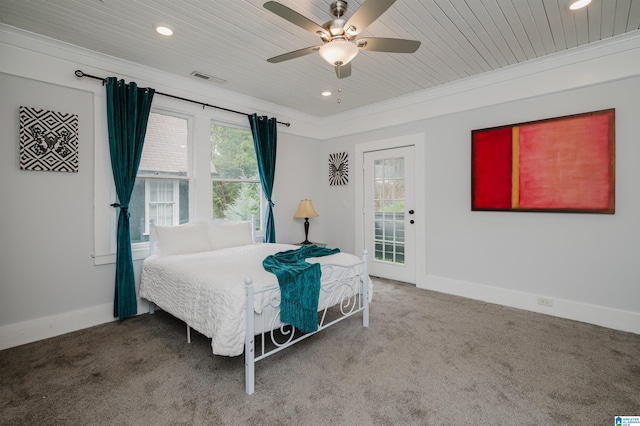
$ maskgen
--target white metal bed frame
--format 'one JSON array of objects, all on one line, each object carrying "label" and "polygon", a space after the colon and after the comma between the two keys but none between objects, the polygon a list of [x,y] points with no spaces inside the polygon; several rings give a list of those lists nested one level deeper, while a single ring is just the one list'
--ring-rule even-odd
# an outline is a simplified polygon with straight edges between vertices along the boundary
[{"label": "white metal bed frame", "polygon": [[[255,391],[255,363],[260,361],[321,331],[347,318],[362,312],[363,318],[363,327],[369,327],[369,294],[368,253],[365,249],[361,262],[348,266],[332,264],[321,265],[321,273],[325,280],[329,280],[330,284],[321,287],[320,291],[325,293],[324,304],[318,308],[319,319],[317,331],[296,335],[296,328],[292,325],[279,322],[280,302],[280,290],[278,285],[256,290],[249,275],[245,279],[245,390],[248,395],[252,395]],[[268,303],[261,315],[255,315],[254,308],[254,298],[262,293],[267,297]],[[273,310],[270,324],[265,324],[265,314],[269,309]],[[187,323],[186,328],[187,342],[191,344],[191,328]],[[149,301],[149,314],[155,314],[155,304]],[[277,339],[281,336],[287,337],[283,343]],[[276,330],[280,330],[280,336],[275,335]],[[256,325],[256,320],[262,321]],[[362,266],[361,272],[357,271]]]},{"label": "white metal bed frame", "polygon": [[[349,317],[361,312],[363,316],[363,327],[369,327],[369,280],[367,262],[368,255],[366,250],[362,258],[362,262],[349,266],[326,264],[321,267],[323,280],[327,280],[331,283],[322,287],[320,291],[325,293],[324,303],[319,308],[318,330],[312,332],[296,335],[296,328],[289,324],[283,324],[279,322],[280,301],[280,290],[278,286],[255,290],[250,277],[245,278],[245,291],[246,295],[245,314],[246,327],[245,332],[245,383],[246,393],[250,395],[255,392],[255,363],[311,336]],[[264,324],[265,315],[260,315],[258,320],[262,322],[257,326],[253,308],[255,295],[265,294],[269,301],[267,309],[273,309],[276,315],[272,316],[271,324]],[[279,342],[276,330],[285,338],[283,342]],[[256,329],[262,330],[256,335]],[[362,272],[357,271],[362,265]]]},{"label": "white metal bed frame", "polygon": [[[325,283],[319,291],[324,294],[324,304],[318,307],[319,320],[317,330],[309,333],[296,333],[296,328],[289,324],[284,324],[279,321],[280,303],[280,290],[278,285],[256,290],[249,275],[245,279],[245,383],[246,393],[250,395],[255,392],[255,363],[260,361],[321,331],[347,318],[362,312],[363,318],[363,327],[369,327],[369,293],[368,252],[364,250],[361,262],[348,266],[333,264],[321,265],[321,275]],[[260,316],[254,313],[254,298],[263,294],[269,302]],[[151,232],[149,255],[155,254],[155,239]],[[255,239],[255,219],[252,215],[251,221],[252,239]],[[187,342],[191,344],[191,326],[186,325]],[[271,315],[267,318],[272,318],[270,324],[265,324],[265,312],[271,309]],[[155,314],[155,304],[149,301],[149,314]],[[285,337],[284,342],[279,341],[279,336]],[[280,331],[280,336],[275,334],[276,329]],[[262,322],[256,325],[256,320]],[[155,226],[152,220],[151,226]]]}]

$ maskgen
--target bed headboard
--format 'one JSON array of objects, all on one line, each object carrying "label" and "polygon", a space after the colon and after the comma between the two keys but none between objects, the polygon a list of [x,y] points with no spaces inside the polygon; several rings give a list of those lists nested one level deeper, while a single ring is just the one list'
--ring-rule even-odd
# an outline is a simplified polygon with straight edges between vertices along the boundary
[{"label": "bed headboard", "polygon": [[252,244],[256,242],[256,224],[255,217],[253,214],[250,221],[241,221],[221,219],[214,219],[207,221],[196,221],[177,226],[156,226],[153,220],[150,221],[149,246],[149,256],[159,254],[182,254],[212,250],[241,245]]}]

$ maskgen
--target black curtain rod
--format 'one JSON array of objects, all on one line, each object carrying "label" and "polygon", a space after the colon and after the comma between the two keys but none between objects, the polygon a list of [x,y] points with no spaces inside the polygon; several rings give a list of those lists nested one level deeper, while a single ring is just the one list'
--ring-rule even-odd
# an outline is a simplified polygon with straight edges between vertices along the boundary
[{"label": "black curtain rod", "polygon": [[[248,116],[252,115],[249,114],[209,104],[177,96],[156,91],[156,94],[180,100],[197,104],[203,107],[208,107],[243,115]],[[75,75],[80,78],[85,77],[91,78],[102,81],[104,85],[107,79],[91,75],[85,73],[80,70],[76,70]],[[285,122],[277,121],[277,123],[290,127],[291,124],[289,122]]]}]

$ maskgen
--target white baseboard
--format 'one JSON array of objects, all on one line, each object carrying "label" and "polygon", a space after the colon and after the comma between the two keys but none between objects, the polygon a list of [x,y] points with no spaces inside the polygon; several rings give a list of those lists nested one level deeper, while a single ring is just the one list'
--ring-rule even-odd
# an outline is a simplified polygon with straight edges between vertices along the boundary
[{"label": "white baseboard", "polygon": [[[110,303],[82,309],[49,316],[3,326],[0,326],[0,350],[6,349],[41,340],[98,325],[114,321],[117,319],[113,317],[113,304]],[[137,314],[148,313],[148,301],[138,298],[137,305]]]},{"label": "white baseboard", "polygon": [[[523,292],[436,276],[428,275],[425,280],[419,280],[416,287],[526,310],[597,325],[618,330],[640,334],[640,313],[581,303],[563,299],[553,298],[553,307],[538,305],[537,298],[549,296]],[[8,325],[0,326],[0,350],[17,346],[114,321],[113,312],[113,305],[111,303]],[[148,313],[148,301],[138,298],[138,314]]]},{"label": "white baseboard", "polygon": [[[416,287],[502,305],[583,322],[627,332],[640,334],[640,312],[625,311],[603,306],[592,305],[574,301],[552,297],[545,295],[523,292],[442,277],[438,276],[428,275],[425,280],[418,283]],[[551,299],[553,306],[545,306],[538,304],[538,297]]]}]

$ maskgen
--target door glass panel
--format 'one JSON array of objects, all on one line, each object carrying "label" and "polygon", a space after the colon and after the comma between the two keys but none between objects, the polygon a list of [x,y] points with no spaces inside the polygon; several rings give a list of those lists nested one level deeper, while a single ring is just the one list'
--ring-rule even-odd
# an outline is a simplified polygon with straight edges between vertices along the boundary
[{"label": "door glass panel", "polygon": [[396,242],[401,243],[405,242],[404,241],[404,223],[395,222],[395,238]]},{"label": "door glass panel", "polygon": [[396,262],[399,263],[404,263],[404,245],[400,244],[396,246]]},{"label": "door glass panel", "polygon": [[[395,174],[396,176],[404,178],[405,174],[405,168],[404,161],[400,162],[396,161],[394,165],[395,165]],[[404,184],[404,179],[402,182],[403,186]]]},{"label": "door glass panel", "polygon": [[383,162],[384,167],[383,168],[383,172],[386,177],[390,178],[394,177],[393,167],[394,163],[394,159],[387,159],[383,160]]},{"label": "door glass panel", "polygon": [[404,157],[374,160],[374,231],[375,260],[393,263],[404,264],[404,202],[405,192]]}]

